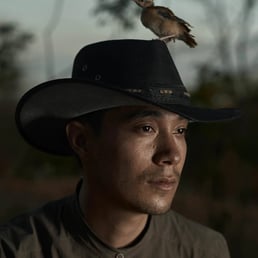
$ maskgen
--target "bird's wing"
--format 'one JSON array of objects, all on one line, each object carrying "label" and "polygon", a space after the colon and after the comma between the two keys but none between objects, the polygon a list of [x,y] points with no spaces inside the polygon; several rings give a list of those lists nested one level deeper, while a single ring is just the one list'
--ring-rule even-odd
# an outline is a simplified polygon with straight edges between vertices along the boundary
[{"label": "bird's wing", "polygon": [[174,16],[178,22],[188,27],[192,28],[192,27],[189,23],[182,19],[176,16]]},{"label": "bird's wing", "polygon": [[167,19],[173,19],[175,16],[173,12],[169,9],[165,7],[159,6],[155,6],[155,10],[156,9],[158,14],[163,17]]},{"label": "bird's wing", "polygon": [[158,14],[164,18],[167,19],[176,21],[188,27],[192,27],[189,23],[175,15],[170,9],[162,6],[155,6],[154,8],[156,9]]}]

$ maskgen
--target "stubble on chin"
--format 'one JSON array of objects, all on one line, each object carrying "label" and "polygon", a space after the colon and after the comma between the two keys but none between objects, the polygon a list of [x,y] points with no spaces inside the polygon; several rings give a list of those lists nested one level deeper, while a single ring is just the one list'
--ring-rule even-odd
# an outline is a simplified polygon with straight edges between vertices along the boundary
[{"label": "stubble on chin", "polygon": [[152,215],[158,215],[163,214],[169,211],[171,208],[172,203],[175,196],[178,185],[178,182],[175,187],[172,190],[167,192],[154,189],[149,186],[146,186],[148,190],[141,192],[139,192],[137,196],[135,196],[134,204],[133,204],[136,209],[138,212],[147,214]]}]

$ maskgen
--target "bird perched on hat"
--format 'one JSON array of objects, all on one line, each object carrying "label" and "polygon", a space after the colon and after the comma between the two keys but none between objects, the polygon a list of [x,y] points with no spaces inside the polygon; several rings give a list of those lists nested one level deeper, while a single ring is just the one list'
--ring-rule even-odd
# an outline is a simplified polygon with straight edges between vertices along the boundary
[{"label": "bird perched on hat", "polygon": [[162,40],[168,42],[172,40],[175,41],[175,39],[181,40],[185,42],[189,47],[194,48],[197,44],[195,40],[193,35],[190,34],[191,28],[192,27],[189,23],[182,19],[178,17],[168,8],[161,6],[155,6],[153,0],[133,0],[136,4],[143,8],[141,15],[141,21],[144,26],[148,28]]}]

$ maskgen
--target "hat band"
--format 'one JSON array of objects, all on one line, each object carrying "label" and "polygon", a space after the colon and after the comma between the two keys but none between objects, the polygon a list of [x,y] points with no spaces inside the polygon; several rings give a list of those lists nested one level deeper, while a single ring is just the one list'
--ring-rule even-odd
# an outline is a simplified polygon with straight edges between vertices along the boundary
[{"label": "hat band", "polygon": [[145,89],[139,88],[132,88],[122,89],[127,92],[128,92],[133,95],[136,96],[146,99],[159,104],[174,104],[189,105],[191,104],[190,99],[190,94],[181,87],[174,87],[173,89],[169,88],[157,88],[152,87],[148,88],[143,88]]}]

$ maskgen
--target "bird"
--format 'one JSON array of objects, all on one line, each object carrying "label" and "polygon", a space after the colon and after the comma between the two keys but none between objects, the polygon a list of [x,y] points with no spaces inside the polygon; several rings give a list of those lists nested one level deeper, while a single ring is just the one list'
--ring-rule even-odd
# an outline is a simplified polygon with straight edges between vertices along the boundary
[{"label": "bird", "polygon": [[133,0],[136,4],[142,8],[141,17],[141,21],[144,26],[149,29],[155,34],[159,37],[159,39],[164,41],[167,43],[173,40],[175,43],[175,39],[181,40],[185,42],[189,47],[193,48],[197,46],[197,42],[195,41],[194,36],[190,34],[192,26],[184,20],[176,16],[173,11],[166,7],[162,6],[155,6],[153,0]]}]

